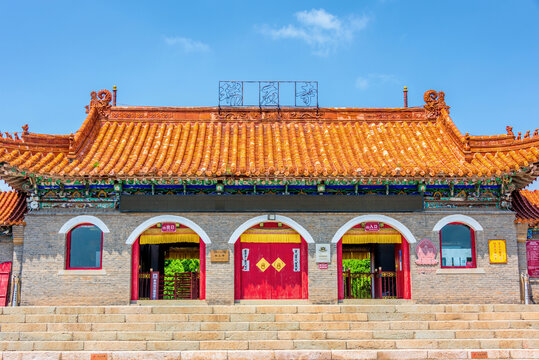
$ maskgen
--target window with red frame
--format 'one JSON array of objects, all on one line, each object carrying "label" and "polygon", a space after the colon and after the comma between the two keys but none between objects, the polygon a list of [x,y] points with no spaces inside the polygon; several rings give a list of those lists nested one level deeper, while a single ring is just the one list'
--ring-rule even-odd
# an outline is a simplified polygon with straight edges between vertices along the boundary
[{"label": "window with red frame", "polygon": [[474,231],[469,226],[458,223],[452,223],[443,227],[440,232],[440,240],[441,264],[442,268],[476,268],[475,243]]},{"label": "window with red frame", "polygon": [[66,269],[101,269],[102,251],[102,231],[94,225],[90,224],[81,224],[72,229],[67,236],[67,250]]}]

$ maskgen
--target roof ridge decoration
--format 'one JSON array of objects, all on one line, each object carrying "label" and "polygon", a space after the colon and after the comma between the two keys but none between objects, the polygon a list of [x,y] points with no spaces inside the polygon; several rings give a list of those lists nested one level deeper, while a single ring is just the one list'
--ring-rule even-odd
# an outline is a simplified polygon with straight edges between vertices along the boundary
[{"label": "roof ridge decoration", "polygon": [[425,92],[424,96],[426,115],[428,119],[437,119],[441,114],[441,110],[445,109],[448,115],[450,107],[446,105],[445,100],[445,93],[442,91],[437,92],[431,89]]},{"label": "roof ridge decoration", "polygon": [[110,91],[105,89],[103,89],[98,92],[92,91],[91,96],[90,105],[85,106],[87,115],[91,110],[95,108],[99,115],[107,120],[112,106],[110,103],[112,100],[112,95]]}]

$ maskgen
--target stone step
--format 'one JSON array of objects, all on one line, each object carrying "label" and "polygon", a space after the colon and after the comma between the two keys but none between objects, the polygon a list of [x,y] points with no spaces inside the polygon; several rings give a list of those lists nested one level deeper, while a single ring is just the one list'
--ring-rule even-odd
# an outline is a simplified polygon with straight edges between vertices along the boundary
[{"label": "stone step", "polygon": [[135,329],[139,331],[267,331],[295,331],[300,330],[304,331],[359,330],[375,330],[382,331],[386,330],[437,331],[489,331],[539,329],[539,320],[513,320],[509,321],[501,320],[471,321],[451,320],[453,321],[302,321],[263,321],[259,322],[239,321],[193,321],[189,322],[177,321],[113,322],[99,322],[101,321],[79,323],[75,322],[64,323],[38,322],[18,322],[0,323],[0,332],[46,332],[101,331],[131,331]]},{"label": "stone step", "polygon": [[0,341],[90,341],[112,341],[116,340],[123,341],[177,340],[186,341],[209,340],[339,340],[377,339],[386,340],[411,339],[539,339],[539,333],[536,329],[516,330],[453,330],[364,330],[310,331],[246,331],[148,331],[131,329],[131,331],[68,331],[0,332]]},{"label": "stone step", "polygon": [[303,349],[320,350],[379,349],[539,349],[539,343],[538,339],[517,338],[513,339],[367,339],[345,340],[332,339],[318,340],[250,340],[246,339],[240,340],[184,340],[73,340],[69,341],[53,340],[42,341],[36,340],[0,341],[0,351],[129,351],[170,351],[193,350],[299,350]]},{"label": "stone step", "polygon": [[[205,351],[152,351],[151,358],[146,351],[99,351],[100,359],[113,360],[169,360],[173,359],[192,360],[295,360],[303,359],[322,360],[412,360],[481,359],[539,359],[539,354],[537,350],[529,349],[487,349],[470,349],[466,350],[456,349],[449,349],[439,350],[435,349],[387,350],[227,350]],[[6,358],[52,360],[91,360],[97,353],[90,351],[33,351],[22,351],[15,353],[5,351]]]},{"label": "stone step", "polygon": [[490,312],[468,313],[384,313],[380,312],[364,313],[353,312],[345,313],[295,313],[291,314],[275,313],[153,313],[101,314],[22,314],[10,314],[0,315],[0,324],[5,323],[82,323],[125,322],[132,323],[155,322],[268,322],[272,321],[279,322],[285,321],[290,322],[315,322],[319,321],[330,322],[340,322],[345,321],[352,322],[375,321],[497,321],[501,320],[510,321],[524,320],[529,321],[539,321],[539,311],[529,312]]},{"label": "stone step", "polygon": [[0,314],[132,314],[169,314],[174,313],[183,314],[219,314],[256,313],[284,314],[307,313],[430,313],[500,313],[539,312],[539,305],[509,304],[476,304],[430,305],[406,304],[397,305],[387,304],[349,304],[327,305],[310,305],[306,304],[292,305],[288,304],[276,305],[238,305],[169,305],[157,306],[153,305],[143,306],[128,305],[124,306],[44,306],[10,307],[0,308]]}]

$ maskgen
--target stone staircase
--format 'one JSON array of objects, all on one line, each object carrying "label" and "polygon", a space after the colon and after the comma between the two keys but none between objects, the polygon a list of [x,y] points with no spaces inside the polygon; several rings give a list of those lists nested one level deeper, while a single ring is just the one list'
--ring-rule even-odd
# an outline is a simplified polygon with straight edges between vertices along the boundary
[{"label": "stone staircase", "polygon": [[191,305],[14,307],[0,308],[0,349],[4,359],[109,359],[119,360],[136,359],[220,359],[224,360],[243,359],[472,359],[539,359],[539,305],[427,305],[405,304],[277,305],[252,305],[242,304],[231,306]]}]

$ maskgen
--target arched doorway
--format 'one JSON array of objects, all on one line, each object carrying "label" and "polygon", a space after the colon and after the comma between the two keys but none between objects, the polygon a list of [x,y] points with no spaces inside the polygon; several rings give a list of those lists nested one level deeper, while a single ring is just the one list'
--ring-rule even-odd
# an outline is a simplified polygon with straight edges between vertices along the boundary
[{"label": "arched doorway", "polygon": [[205,299],[206,244],[211,243],[205,232],[190,220],[177,216],[168,216],[164,215],[147,220],[136,228],[125,243],[132,245],[131,283],[131,300],[192,299]]},{"label": "arched doorway", "polygon": [[337,243],[338,295],[339,299],[382,299],[392,298],[411,299],[411,294],[409,247],[409,242],[415,242],[413,235],[399,222],[386,216],[378,215],[371,215],[356,218],[347,223],[338,231],[333,240]]},{"label": "arched doorway", "polygon": [[248,228],[239,235],[235,242],[235,296],[236,300],[247,299],[308,299],[308,249],[306,240],[296,230],[282,222],[276,221],[262,221]]}]

